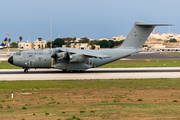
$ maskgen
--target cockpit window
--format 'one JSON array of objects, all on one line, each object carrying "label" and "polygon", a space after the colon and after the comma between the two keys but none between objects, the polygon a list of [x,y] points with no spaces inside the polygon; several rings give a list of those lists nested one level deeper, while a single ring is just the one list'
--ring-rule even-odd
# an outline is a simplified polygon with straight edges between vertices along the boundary
[{"label": "cockpit window", "polygon": [[15,53],[16,56],[20,56],[22,54],[20,53]]}]

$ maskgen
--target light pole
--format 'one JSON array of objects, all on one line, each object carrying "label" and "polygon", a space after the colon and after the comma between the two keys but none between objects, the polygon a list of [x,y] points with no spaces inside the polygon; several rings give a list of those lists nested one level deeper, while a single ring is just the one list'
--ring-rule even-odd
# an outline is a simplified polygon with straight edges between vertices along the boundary
[{"label": "light pole", "polygon": [[49,14],[50,16],[50,33],[51,39],[50,37],[51,41],[50,47],[52,48],[52,15],[54,14]]},{"label": "light pole", "polygon": [[10,42],[9,39],[10,33],[7,33],[8,39],[8,51],[7,55],[9,55],[9,48],[10,50],[9,43]]}]

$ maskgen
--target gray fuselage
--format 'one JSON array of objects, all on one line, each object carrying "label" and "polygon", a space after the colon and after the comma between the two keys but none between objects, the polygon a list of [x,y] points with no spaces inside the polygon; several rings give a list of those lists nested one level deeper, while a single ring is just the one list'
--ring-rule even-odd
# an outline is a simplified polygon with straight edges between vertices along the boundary
[{"label": "gray fuselage", "polygon": [[71,62],[67,60],[59,60],[55,61],[51,56],[54,52],[55,49],[36,50],[27,50],[17,51],[17,52],[13,54],[13,65],[19,66],[23,68],[53,68],[65,70],[86,70],[86,69],[100,66],[114,61],[131,55],[141,51],[141,50],[130,48],[132,49],[124,49],[116,48],[118,49],[113,49],[95,50],[91,50],[95,52],[104,54],[112,56],[109,58],[103,58],[103,59],[92,57],[88,57],[86,60],[82,61],[75,62]]}]

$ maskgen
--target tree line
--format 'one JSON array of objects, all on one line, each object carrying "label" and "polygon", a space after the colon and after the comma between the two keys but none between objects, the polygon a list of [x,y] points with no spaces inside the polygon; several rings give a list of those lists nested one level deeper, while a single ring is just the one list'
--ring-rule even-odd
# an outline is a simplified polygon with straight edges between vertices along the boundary
[{"label": "tree line", "polygon": [[119,41],[107,40],[94,40],[90,42],[90,45],[100,45],[100,48],[112,48],[120,46],[123,42],[124,40]]},{"label": "tree line", "polygon": [[[20,44],[23,39],[22,35],[21,37],[20,35],[19,39],[20,40],[16,42],[12,42],[10,45],[11,48],[18,48],[19,41],[20,41]],[[9,43],[11,40],[11,38],[9,38]]]},{"label": "tree line", "polygon": [[[120,46],[123,42],[124,40],[119,41],[107,40],[91,40],[90,42],[90,39],[86,37],[84,37],[80,39],[78,43],[87,43],[93,47],[91,47],[92,49],[95,48],[95,45],[100,45],[101,48],[112,48]],[[52,42],[52,48],[61,47],[63,46],[61,45],[66,45],[66,47],[70,47],[70,43],[75,43],[76,37],[72,38],[70,37],[66,37],[68,38],[57,38],[53,41]],[[18,48],[18,44],[20,40],[20,44],[22,40],[23,39],[21,35],[19,38],[19,41],[16,42],[12,42],[10,45],[11,48]],[[47,48],[50,48],[51,46],[51,42],[49,42],[51,41],[47,42]]]},{"label": "tree line", "polygon": [[[78,43],[87,43],[93,47],[90,48],[94,49],[95,47],[95,45],[100,45],[100,48],[112,48],[120,46],[123,42],[124,40],[119,41],[107,40],[94,40],[90,41],[90,39],[86,37],[84,37],[80,39]],[[57,38],[53,41],[52,42],[52,48],[61,47],[63,46],[61,45],[66,45],[66,47],[70,47],[70,43],[75,43],[76,39],[76,37],[70,38],[72,37],[68,37],[66,38]],[[18,44],[21,43],[21,42],[23,39],[21,35],[19,38],[19,41],[15,42],[12,42],[10,45],[11,48],[18,48]],[[178,41],[174,38],[172,39],[171,39],[165,42],[176,42]],[[50,48],[51,42],[47,42],[47,48]],[[10,37],[9,40],[10,41],[11,41]],[[19,47],[21,47],[20,45]]]},{"label": "tree line", "polygon": [[[124,40],[119,41],[107,40],[94,40],[90,41],[89,38],[85,37],[84,37],[80,39],[78,43],[87,43],[92,46],[92,49],[94,45],[100,45],[101,48],[112,48],[120,46],[123,42]],[[57,38],[53,41],[52,42],[52,48],[61,47],[63,46],[61,45],[66,45],[67,48],[70,44],[70,43],[74,43],[74,41],[65,41],[65,39],[63,38]],[[50,48],[50,46],[51,42],[47,42],[47,47]]]}]

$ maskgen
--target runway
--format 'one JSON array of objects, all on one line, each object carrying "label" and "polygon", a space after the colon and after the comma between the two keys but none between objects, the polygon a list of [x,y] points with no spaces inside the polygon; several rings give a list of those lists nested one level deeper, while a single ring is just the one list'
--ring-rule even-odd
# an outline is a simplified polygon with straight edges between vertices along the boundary
[{"label": "runway", "polygon": [[24,70],[22,69],[4,69],[0,70],[0,81],[9,80],[7,81],[20,80],[68,80],[87,79],[126,79],[131,78],[129,79],[136,78],[180,78],[180,67],[153,67],[151,68],[98,68],[88,69],[87,71],[83,72],[77,72],[73,73],[69,72],[68,73],[64,73],[60,70],[56,69],[36,69],[38,70],[30,69],[28,73],[24,73]]}]

